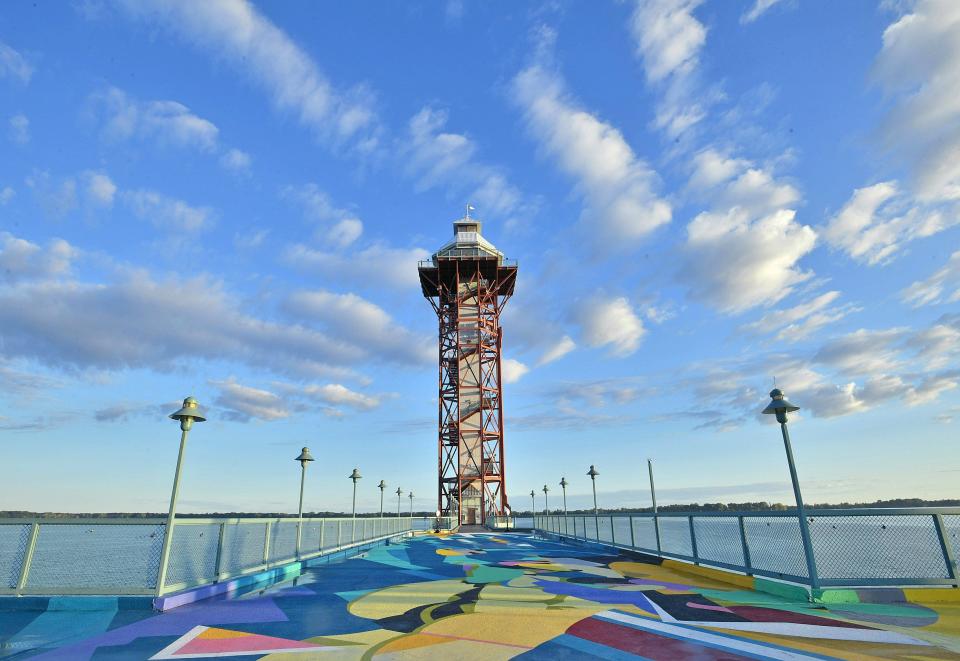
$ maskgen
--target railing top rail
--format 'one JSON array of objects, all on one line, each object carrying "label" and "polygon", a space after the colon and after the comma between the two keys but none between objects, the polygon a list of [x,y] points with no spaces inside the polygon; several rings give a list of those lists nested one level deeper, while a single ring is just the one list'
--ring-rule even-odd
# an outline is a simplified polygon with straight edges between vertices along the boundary
[{"label": "railing top rail", "polygon": [[[944,515],[960,515],[960,507],[918,507],[914,508],[843,508],[813,509],[805,508],[805,515],[822,517],[833,516],[870,516],[897,515],[918,516],[939,514]],[[799,512],[795,508],[784,510],[745,510],[687,511],[661,511],[656,513],[660,518],[672,517],[736,517],[740,516],[751,517],[796,517]],[[598,515],[605,517],[613,516],[618,517],[654,517],[652,512],[602,512]],[[566,516],[572,517],[594,517],[593,512],[587,513],[571,513]],[[561,513],[552,513],[548,516],[565,516]],[[541,513],[534,516],[546,516]]]}]

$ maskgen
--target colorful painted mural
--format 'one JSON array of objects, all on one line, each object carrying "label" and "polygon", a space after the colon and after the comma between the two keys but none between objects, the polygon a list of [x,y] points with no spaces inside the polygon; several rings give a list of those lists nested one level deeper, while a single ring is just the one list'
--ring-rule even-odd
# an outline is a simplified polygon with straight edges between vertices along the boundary
[{"label": "colorful painted mural", "polygon": [[459,534],[426,536],[376,548],[357,558],[312,568],[295,582],[248,594],[196,603],[162,614],[136,610],[15,612],[0,613],[0,658],[75,659],[186,659],[232,657],[299,660],[312,659],[528,659],[762,659],[887,658],[960,660],[960,600],[925,604],[903,601],[903,591],[881,593],[883,603],[869,603],[850,590],[841,603],[810,603],[730,584],[707,574],[694,575],[675,563],[644,563],[598,549],[567,545],[521,535]]}]

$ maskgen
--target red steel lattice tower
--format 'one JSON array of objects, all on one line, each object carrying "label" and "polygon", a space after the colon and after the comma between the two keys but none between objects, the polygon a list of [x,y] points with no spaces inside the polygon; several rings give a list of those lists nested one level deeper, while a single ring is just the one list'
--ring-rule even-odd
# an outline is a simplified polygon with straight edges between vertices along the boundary
[{"label": "red steel lattice tower", "polygon": [[501,310],[513,293],[518,267],[504,259],[504,255],[481,235],[481,222],[470,217],[468,208],[465,217],[454,222],[454,238],[435,253],[430,261],[420,263],[418,270],[423,294],[437,313],[439,324],[438,506],[442,516],[457,517],[460,524],[480,524],[488,516],[504,515],[506,507],[501,349],[502,335],[499,319]]}]

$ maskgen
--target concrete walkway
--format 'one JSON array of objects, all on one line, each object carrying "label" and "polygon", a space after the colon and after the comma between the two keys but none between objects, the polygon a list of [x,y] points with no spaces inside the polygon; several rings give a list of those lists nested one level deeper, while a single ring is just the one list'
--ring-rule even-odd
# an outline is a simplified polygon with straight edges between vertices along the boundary
[{"label": "concrete walkway", "polygon": [[265,658],[288,661],[359,659],[658,659],[801,659],[846,658],[960,659],[960,602],[812,604],[751,590],[685,571],[676,565],[643,563],[596,549],[537,540],[523,534],[430,535],[374,549],[364,556],[311,569],[293,585],[278,585],[264,591],[203,602],[158,615],[149,611],[95,609],[82,613],[51,610],[0,612],[0,659],[98,659]]}]

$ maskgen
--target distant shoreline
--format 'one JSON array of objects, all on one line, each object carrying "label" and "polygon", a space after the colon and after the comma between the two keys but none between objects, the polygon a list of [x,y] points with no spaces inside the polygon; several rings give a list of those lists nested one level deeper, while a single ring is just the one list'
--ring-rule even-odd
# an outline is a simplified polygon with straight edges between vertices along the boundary
[{"label": "distant shoreline", "polygon": [[[867,503],[819,503],[806,505],[808,509],[884,508],[951,507],[960,506],[960,499],[927,500],[911,498],[901,499],[879,500]],[[756,502],[739,503],[702,503],[664,505],[658,507],[658,511],[664,513],[673,512],[762,511],[795,509],[795,506],[778,503]],[[108,512],[80,513],[16,511],[0,511],[0,519],[19,518],[42,518],[46,519],[75,518],[107,519],[116,518],[165,518],[166,512],[148,513]],[[296,517],[296,513],[262,512],[213,512],[177,514],[177,518],[283,518]],[[618,508],[599,508],[603,512],[608,514],[625,513],[652,513],[652,507],[622,507]],[[349,518],[351,513],[326,511],[304,513],[304,518]],[[593,509],[568,509],[569,514],[593,514]],[[412,517],[434,517],[435,512],[413,512]],[[357,513],[357,518],[377,518],[379,513]],[[512,513],[517,516],[529,516],[532,512],[516,510]],[[410,517],[410,512],[401,512],[401,517]],[[552,513],[560,512],[560,508],[551,508]],[[385,512],[384,516],[397,516],[391,512]]]}]

